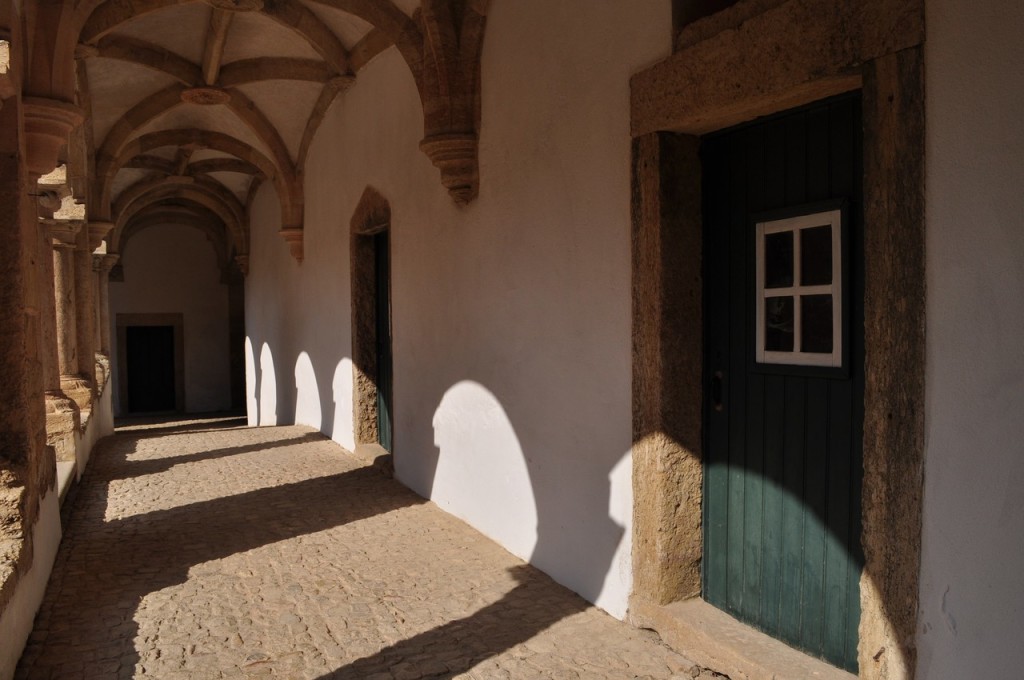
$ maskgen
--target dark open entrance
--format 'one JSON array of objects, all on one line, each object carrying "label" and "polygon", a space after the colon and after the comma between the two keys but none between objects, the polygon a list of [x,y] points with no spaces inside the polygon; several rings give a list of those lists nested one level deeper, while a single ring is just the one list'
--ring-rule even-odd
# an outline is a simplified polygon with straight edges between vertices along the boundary
[{"label": "dark open entrance", "polygon": [[373,242],[375,265],[375,283],[374,292],[376,311],[376,348],[377,402],[378,433],[380,446],[388,451],[392,451],[392,418],[391,414],[392,392],[392,353],[391,330],[390,289],[390,252],[388,231],[382,231],[373,236]]},{"label": "dark open entrance", "polygon": [[176,410],[175,378],[175,342],[173,326],[131,326],[126,329],[128,411],[132,413],[164,412]]},{"label": "dark open entrance", "polygon": [[701,148],[704,195],[705,354],[704,599],[773,636],[856,673],[860,604],[859,581],[864,562],[860,541],[864,379],[861,97],[846,96],[704,138]]}]

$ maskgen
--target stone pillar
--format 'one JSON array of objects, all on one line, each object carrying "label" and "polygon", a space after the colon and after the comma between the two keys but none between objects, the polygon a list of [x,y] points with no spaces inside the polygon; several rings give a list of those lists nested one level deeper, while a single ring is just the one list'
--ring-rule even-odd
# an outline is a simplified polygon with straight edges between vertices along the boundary
[{"label": "stone pillar", "polygon": [[[65,144],[71,129],[83,119],[80,112],[62,102],[13,96],[5,100],[0,113],[0,222],[4,245],[0,249],[0,367],[0,472],[4,481],[0,489],[0,540],[8,556],[0,590],[0,610],[8,603],[18,574],[25,574],[33,561],[32,528],[37,518],[40,498],[55,485],[56,467],[52,454],[47,454],[40,320],[40,303],[37,282],[40,252],[38,216],[35,201],[36,181],[55,167],[62,139]],[[15,37],[19,37],[21,21],[15,21]]]},{"label": "stone pillar", "polygon": [[52,232],[54,238],[53,249],[54,285],[56,307],[55,312],[55,323],[59,378],[60,385],[65,394],[75,401],[81,411],[88,411],[91,403],[91,384],[80,372],[78,323],[75,261],[76,245],[84,223],[79,221],[55,222]]},{"label": "stone pillar", "polygon": [[58,349],[57,310],[55,284],[56,272],[53,242],[63,227],[53,220],[41,220],[40,269],[39,293],[40,299],[41,350],[43,361],[43,381],[45,390],[47,443],[54,448],[57,460],[75,460],[75,435],[81,426],[78,404],[64,392],[61,384],[60,353]]},{"label": "stone pillar", "polygon": [[97,277],[97,291],[98,295],[97,306],[97,331],[96,338],[98,350],[96,356],[97,362],[102,369],[101,389],[106,385],[110,375],[110,357],[111,345],[109,295],[109,273],[119,259],[119,254],[94,254],[93,259],[94,267]]},{"label": "stone pillar", "polygon": [[76,369],[77,376],[82,380],[87,391],[88,403],[79,402],[82,412],[83,427],[91,411],[92,400],[95,395],[96,377],[94,331],[94,277],[92,263],[92,251],[90,247],[88,230],[83,228],[77,235],[74,249],[71,253],[74,291],[73,312],[75,317]]}]

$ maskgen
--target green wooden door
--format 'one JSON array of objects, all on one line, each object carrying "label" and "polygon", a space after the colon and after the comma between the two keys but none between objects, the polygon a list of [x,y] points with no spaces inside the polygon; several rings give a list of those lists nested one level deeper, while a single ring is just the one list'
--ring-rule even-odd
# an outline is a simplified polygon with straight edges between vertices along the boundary
[{"label": "green wooden door", "polygon": [[863,395],[863,268],[861,213],[861,117],[859,96],[849,95],[706,137],[702,142],[704,221],[705,336],[705,408],[704,596],[707,601],[775,637],[841,667],[856,671],[857,632],[860,613],[858,584],[863,562],[860,544]]},{"label": "green wooden door", "polygon": [[392,352],[391,329],[390,280],[390,261],[389,232],[383,231],[374,235],[376,326],[376,376],[379,444],[388,451],[392,451]]}]

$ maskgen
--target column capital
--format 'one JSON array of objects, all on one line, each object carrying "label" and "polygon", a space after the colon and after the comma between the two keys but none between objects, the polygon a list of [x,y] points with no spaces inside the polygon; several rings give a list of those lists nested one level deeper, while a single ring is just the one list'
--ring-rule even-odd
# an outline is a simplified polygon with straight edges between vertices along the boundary
[{"label": "column capital", "polygon": [[94,253],[93,256],[93,265],[94,271],[105,275],[108,274],[120,258],[119,254],[111,253],[106,254]]},{"label": "column capital", "polygon": [[77,237],[85,222],[81,220],[40,219],[40,226],[46,237],[53,239],[53,244],[54,248],[74,248],[76,245]]},{"label": "column capital", "polygon": [[95,250],[109,233],[113,230],[115,226],[113,222],[105,221],[91,221],[88,222],[89,240],[89,246],[91,250]]},{"label": "column capital", "polygon": [[23,97],[22,101],[26,142],[26,161],[30,173],[37,176],[44,176],[56,167],[60,148],[67,144],[72,130],[83,122],[84,117],[80,108],[70,103],[54,99],[35,97]]}]

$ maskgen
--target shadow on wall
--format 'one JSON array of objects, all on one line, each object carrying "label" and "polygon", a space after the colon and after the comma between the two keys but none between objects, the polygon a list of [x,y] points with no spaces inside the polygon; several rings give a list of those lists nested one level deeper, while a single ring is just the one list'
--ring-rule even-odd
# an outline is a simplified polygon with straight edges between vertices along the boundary
[{"label": "shadow on wall", "polygon": [[[628,452],[560,452],[542,444],[543,434],[535,431],[534,442],[524,447],[501,400],[478,382],[464,380],[445,391],[433,419],[436,456],[432,462],[431,499],[524,559],[571,587],[580,595],[620,618],[625,617],[625,601],[631,581],[629,531],[632,505],[630,456]],[[549,418],[558,420],[553,411]]]},{"label": "shadow on wall", "polygon": [[259,425],[259,394],[260,376],[255,358],[253,344],[250,338],[246,336],[244,344],[245,376],[246,408],[248,426],[254,427]]},{"label": "shadow on wall", "polygon": [[260,354],[259,409],[259,416],[258,425],[263,426],[272,426],[278,424],[278,388],[273,355],[271,349],[267,343],[263,343]]}]

